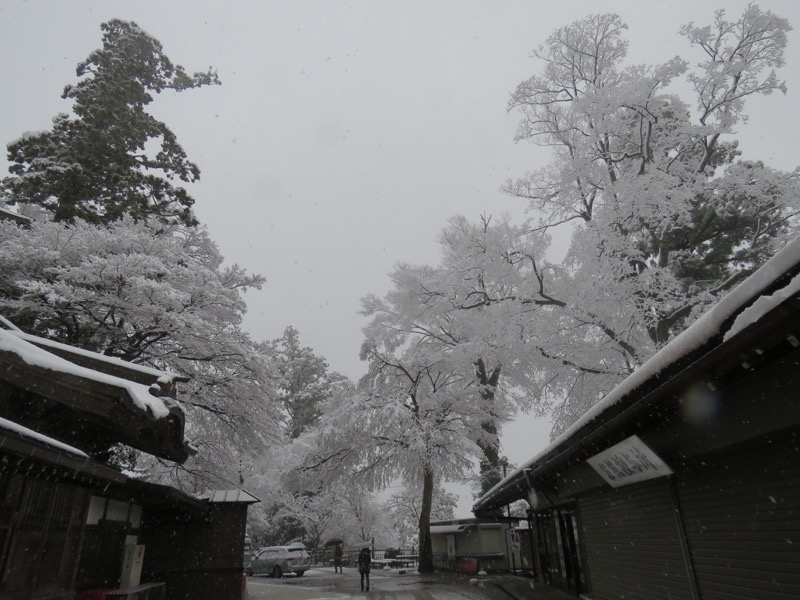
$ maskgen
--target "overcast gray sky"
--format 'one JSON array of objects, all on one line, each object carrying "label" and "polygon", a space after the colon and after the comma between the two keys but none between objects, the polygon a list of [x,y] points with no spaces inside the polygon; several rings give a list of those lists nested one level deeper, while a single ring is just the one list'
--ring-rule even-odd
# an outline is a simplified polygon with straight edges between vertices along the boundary
[{"label": "overcast gray sky", "polygon": [[[161,42],[168,57],[192,71],[216,67],[223,85],[158,97],[152,111],[172,128],[190,158],[202,169],[201,181],[190,190],[197,201],[196,212],[227,259],[268,278],[263,291],[248,294],[247,328],[256,340],[277,338],[289,324],[300,330],[301,341],[328,359],[332,368],[355,379],[366,370],[358,358],[363,320],[358,314],[361,296],[388,291],[388,274],[397,262],[438,263],[437,235],[451,215],[509,214],[520,218],[525,206],[497,191],[505,179],[542,165],[549,157],[542,149],[512,141],[518,116],[505,113],[509,92],[540,68],[529,53],[555,29],[594,12],[618,12],[629,26],[630,63],[662,62],[679,53],[693,63],[701,59],[676,32],[684,23],[711,24],[714,10],[724,5],[733,20],[747,4],[745,0],[604,1],[453,1],[433,0],[280,2],[265,0],[217,2],[174,0],[126,2],[111,0],[29,1],[5,0],[0,5],[0,71],[3,75],[0,141],[5,144],[27,131],[49,129],[52,116],[69,108],[59,96],[65,84],[75,82],[75,65],[101,44],[100,23],[115,17],[134,21]],[[773,167],[791,170],[798,165],[797,99],[800,88],[800,32],[792,32],[783,73],[790,92],[749,103],[750,122],[738,136],[746,158],[761,159]],[[547,427],[523,418],[504,435],[505,451],[513,462],[521,463],[546,445]],[[764,0],[756,3],[800,25],[800,1]]]}]

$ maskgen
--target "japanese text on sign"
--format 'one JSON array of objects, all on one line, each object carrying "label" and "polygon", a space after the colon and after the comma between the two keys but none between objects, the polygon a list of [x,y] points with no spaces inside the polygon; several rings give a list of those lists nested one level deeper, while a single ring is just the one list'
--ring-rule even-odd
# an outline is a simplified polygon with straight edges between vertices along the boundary
[{"label": "japanese text on sign", "polygon": [[619,487],[633,483],[671,474],[672,470],[648,447],[636,436],[632,436],[591,458],[587,461],[612,487]]}]

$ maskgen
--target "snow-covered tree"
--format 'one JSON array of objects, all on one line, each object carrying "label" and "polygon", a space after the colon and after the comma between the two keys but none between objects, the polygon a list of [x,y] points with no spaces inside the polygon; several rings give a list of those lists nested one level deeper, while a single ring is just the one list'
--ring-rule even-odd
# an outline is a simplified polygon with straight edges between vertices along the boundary
[{"label": "snow-covered tree", "polygon": [[[469,471],[480,450],[477,441],[487,436],[481,427],[487,413],[486,400],[482,397],[472,374],[467,378],[449,369],[449,365],[438,356],[427,352],[437,349],[428,344],[405,344],[408,337],[375,319],[367,329],[367,338],[362,349],[362,357],[370,362],[369,373],[361,380],[357,393],[337,395],[326,411],[318,429],[309,438],[309,449],[303,470],[306,477],[323,482],[346,476],[351,485],[370,491],[382,489],[397,478],[422,492],[419,524],[420,569],[424,571],[433,569],[429,527],[433,489],[436,481],[457,479]],[[365,311],[370,312],[376,299],[365,299]]]},{"label": "snow-covered tree", "polygon": [[[501,426],[506,417],[518,409],[543,411],[545,407],[538,390],[531,358],[535,349],[535,334],[531,314],[537,306],[546,305],[551,300],[538,294],[536,263],[528,258],[546,247],[546,235],[523,237],[524,230],[511,224],[507,219],[499,219],[495,224],[486,216],[476,225],[461,217],[453,217],[440,236],[442,259],[436,267],[399,265],[391,275],[393,287],[383,300],[368,296],[365,302],[367,313],[373,320],[367,331],[384,335],[391,344],[424,345],[428,353],[460,378],[470,391],[463,395],[464,400],[477,399],[483,413],[480,431],[465,429],[465,434],[476,442],[482,454],[478,457],[481,475],[478,486],[483,494],[500,480],[499,457],[499,435]],[[469,429],[475,423],[464,423]]]},{"label": "snow-covered tree", "polygon": [[103,45],[77,66],[78,83],[64,87],[63,98],[71,102],[72,116],[63,113],[55,117],[51,131],[26,134],[7,146],[11,174],[1,184],[7,190],[9,202],[38,205],[48,210],[55,221],[71,221],[77,218],[96,223],[108,223],[128,214],[138,220],[153,217],[165,223],[196,224],[191,208],[194,202],[187,190],[173,183],[176,179],[188,183],[199,180],[200,169],[189,160],[172,130],[145,110],[155,95],[167,90],[178,91],[219,83],[216,73],[211,70],[190,75],[179,65],[174,65],[164,53],[161,44],[133,22],[113,20],[102,24]]},{"label": "snow-covered tree", "polygon": [[325,473],[326,477],[319,477],[316,473],[308,476],[304,462],[314,447],[308,445],[316,439],[313,427],[300,436],[272,446],[263,456],[261,471],[253,475],[245,482],[248,489],[253,490],[263,502],[249,511],[251,526],[262,544],[279,544],[301,538],[309,549],[317,549],[329,538],[343,539],[347,545],[375,538],[378,544],[388,542],[388,521],[369,492],[346,470]]},{"label": "snow-covered tree", "polygon": [[371,494],[363,493],[354,490],[344,491],[345,508],[343,526],[345,533],[343,538],[351,542],[374,542],[377,548],[386,547],[389,540],[391,527],[387,515],[380,505]]},{"label": "snow-covered tree", "polygon": [[330,371],[326,359],[313,353],[313,349],[301,346],[299,332],[291,326],[286,328],[282,337],[268,342],[271,352],[271,363],[275,373],[278,392],[278,398],[282,403],[287,415],[287,433],[290,438],[296,438],[306,429],[317,424],[325,402],[333,393],[334,387],[346,381],[343,375]]},{"label": "snow-covered tree", "polygon": [[[183,466],[182,483],[196,491],[240,481],[242,465],[249,461],[247,454],[260,453],[271,438],[277,437],[279,416],[273,402],[273,381],[266,352],[257,346],[240,327],[246,307],[242,295],[248,288],[260,288],[262,277],[249,275],[238,266],[222,267],[222,257],[204,230],[176,225],[150,228],[127,217],[107,225],[91,225],[79,220],[71,224],[62,222],[34,222],[24,229],[5,221],[0,222],[0,311],[26,332],[68,343],[81,348],[190,377],[190,382],[180,385],[178,397],[187,415],[187,436],[200,452]],[[149,474],[156,477],[162,469],[175,475],[176,465],[149,466]]]},{"label": "snow-covered tree", "polygon": [[342,499],[332,488],[324,493],[290,493],[280,485],[280,474],[258,493],[262,503],[248,511],[248,519],[260,545],[283,545],[295,540],[300,540],[312,551],[318,549],[331,536],[340,534],[346,507]]},{"label": "snow-covered tree", "polygon": [[[627,50],[622,19],[612,14],[593,15],[555,31],[534,53],[543,66],[540,73],[519,84],[508,105],[522,114],[516,138],[552,148],[553,161],[544,168],[505,184],[506,191],[529,201],[532,213],[541,217],[528,225],[531,232],[552,232],[571,222],[572,245],[560,270],[544,264],[543,253],[532,255],[540,264],[537,296],[551,299],[532,318],[536,332],[539,378],[548,383],[541,393],[560,402],[554,417],[555,433],[562,431],[589,407],[796,234],[800,191],[798,172],[782,173],[757,162],[735,161],[739,153],[731,136],[745,120],[745,100],[785,89],[775,70],[783,65],[789,23],[751,3],[737,21],[728,21],[721,9],[710,27],[685,26],[681,34],[700,52],[701,60],[693,69],[679,56],[661,65],[624,65]],[[675,94],[671,85],[684,76],[695,96],[694,107]]]},{"label": "snow-covered tree", "polygon": [[362,300],[363,314],[371,319],[365,330],[362,358],[369,362],[369,373],[361,380],[357,394],[340,400],[326,413],[316,439],[318,445],[307,464],[322,472],[348,471],[368,489],[377,489],[398,478],[421,495],[417,526],[421,570],[432,568],[429,527],[435,486],[442,481],[465,478],[479,461],[484,492],[499,480],[498,431],[519,406],[529,408],[535,399],[524,385],[531,370],[527,363],[529,318],[518,310],[530,284],[520,259],[508,251],[520,238],[520,231],[505,221],[491,227],[489,218],[474,226],[462,218],[454,218],[441,237],[443,260],[438,267],[399,265],[391,275],[393,287],[383,299],[370,294]]},{"label": "snow-covered tree", "polygon": [[291,326],[286,328],[282,337],[265,343],[275,386],[275,399],[281,410],[283,421],[280,437],[266,453],[262,453],[252,464],[247,485],[259,495],[263,502],[251,511],[253,528],[258,530],[262,543],[279,544],[301,537],[309,548],[315,548],[329,536],[332,527],[340,533],[343,516],[346,512],[346,503],[338,489],[338,482],[332,480],[323,488],[316,481],[305,481],[296,477],[295,472],[299,465],[298,453],[302,453],[305,442],[299,437],[316,427],[330,398],[336,394],[346,393],[353,385],[341,374],[329,370],[327,361],[323,357],[315,355],[312,349],[301,345],[299,332]]},{"label": "snow-covered tree", "polygon": [[[418,527],[421,510],[421,490],[403,488],[405,489],[392,495],[384,504],[384,510],[391,516],[395,530],[399,538],[400,546],[404,548],[414,547],[418,541]],[[454,510],[457,504],[457,496],[444,490],[442,486],[435,483],[432,498],[430,521],[453,519],[454,515]]]}]

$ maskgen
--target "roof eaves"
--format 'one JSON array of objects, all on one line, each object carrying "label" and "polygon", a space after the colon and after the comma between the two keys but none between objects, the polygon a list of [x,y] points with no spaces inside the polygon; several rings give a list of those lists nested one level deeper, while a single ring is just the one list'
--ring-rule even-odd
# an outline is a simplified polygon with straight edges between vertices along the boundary
[{"label": "roof eaves", "polygon": [[242,489],[231,489],[227,490],[220,490],[210,491],[200,497],[207,500],[212,503],[239,503],[252,504],[261,502],[261,499],[252,494],[246,490]]},{"label": "roof eaves", "polygon": [[[755,280],[759,285],[740,285],[643,365],[541,452],[513,471],[473,504],[473,513],[478,515],[506,505],[507,496],[529,489],[528,479],[552,470],[569,460],[577,448],[584,447],[590,438],[596,438],[614,426],[627,414],[646,404],[646,400],[656,395],[660,397],[664,386],[677,380],[683,381],[694,372],[699,372],[702,359],[711,355],[722,345],[747,344],[754,334],[761,330],[769,320],[762,318],[747,326],[740,326],[732,338],[728,335],[739,316],[763,297],[774,293],[782,297],[796,295],[800,282],[800,237],[798,237],[745,281]],[[696,330],[714,332],[709,335],[694,336]],[[683,354],[676,356],[675,348],[683,348]],[[783,289],[792,291],[787,295]]]},{"label": "roof eaves", "polygon": [[188,382],[191,378],[170,372],[164,371],[86,350],[56,341],[25,333],[16,328],[11,331],[20,338],[38,347],[75,364],[98,372],[132,381],[146,385],[156,383],[169,385],[174,382]]},{"label": "roof eaves", "polygon": [[184,438],[184,414],[171,399],[154,396],[147,386],[77,365],[23,339],[10,330],[0,329],[0,360],[5,368],[0,371],[0,379],[87,415],[107,419],[108,427],[115,427],[121,442],[151,454],[183,463],[192,453]]}]

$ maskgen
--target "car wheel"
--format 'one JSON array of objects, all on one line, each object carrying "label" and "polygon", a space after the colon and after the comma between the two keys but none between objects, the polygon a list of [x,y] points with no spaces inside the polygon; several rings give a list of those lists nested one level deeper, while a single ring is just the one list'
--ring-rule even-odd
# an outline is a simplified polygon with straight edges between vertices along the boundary
[{"label": "car wheel", "polygon": [[305,571],[297,571],[296,574],[297,578],[298,577],[304,576],[303,575]]},{"label": "car wheel", "polygon": [[272,577],[276,578],[280,578],[284,575],[281,569],[278,565],[275,565],[272,571]]}]

